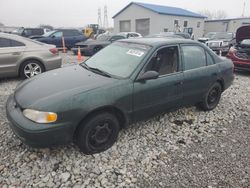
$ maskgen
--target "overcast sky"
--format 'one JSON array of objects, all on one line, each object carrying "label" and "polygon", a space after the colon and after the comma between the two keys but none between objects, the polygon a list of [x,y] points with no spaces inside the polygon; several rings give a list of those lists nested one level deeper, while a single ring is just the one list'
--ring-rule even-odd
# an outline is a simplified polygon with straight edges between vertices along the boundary
[{"label": "overcast sky", "polygon": [[[108,9],[109,26],[113,26],[112,16],[115,14],[132,1],[129,0],[0,0],[0,22],[9,26],[37,26],[40,24],[49,24],[55,27],[81,27],[91,23],[97,23],[98,17],[98,8],[102,8],[102,21],[103,19],[103,11],[104,5],[107,5]],[[250,16],[250,4],[249,0],[175,0],[134,0],[138,2],[150,3],[183,8],[196,12],[206,9],[213,11],[224,10],[229,18],[236,17],[240,17],[242,14],[244,1],[245,3],[246,1],[245,16]]]}]

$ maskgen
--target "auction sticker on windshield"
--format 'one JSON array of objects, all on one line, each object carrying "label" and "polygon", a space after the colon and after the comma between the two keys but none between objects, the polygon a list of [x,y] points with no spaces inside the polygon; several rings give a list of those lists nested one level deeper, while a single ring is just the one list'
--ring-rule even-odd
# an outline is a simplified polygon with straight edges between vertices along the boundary
[{"label": "auction sticker on windshield", "polygon": [[143,53],[145,52],[143,52],[139,50],[130,49],[127,53],[127,54],[135,56],[140,57],[145,54]]}]

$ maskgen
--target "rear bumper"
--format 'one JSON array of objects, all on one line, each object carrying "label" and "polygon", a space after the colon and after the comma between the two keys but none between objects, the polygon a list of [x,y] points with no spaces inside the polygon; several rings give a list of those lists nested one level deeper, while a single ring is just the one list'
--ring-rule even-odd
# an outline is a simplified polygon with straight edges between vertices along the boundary
[{"label": "rear bumper", "polygon": [[59,55],[57,56],[56,56],[50,59],[48,59],[45,61],[44,62],[45,67],[46,71],[52,70],[54,69],[61,68],[62,64],[62,59]]},{"label": "rear bumper", "polygon": [[31,121],[24,117],[22,111],[15,103],[13,95],[11,95],[8,100],[6,104],[6,109],[7,117],[10,122],[10,126],[13,131],[18,138],[24,143],[30,146],[39,148],[48,147],[52,147],[50,146],[65,144],[71,142],[73,138],[73,132],[74,130],[72,125],[68,123],[48,124],[39,124]]}]

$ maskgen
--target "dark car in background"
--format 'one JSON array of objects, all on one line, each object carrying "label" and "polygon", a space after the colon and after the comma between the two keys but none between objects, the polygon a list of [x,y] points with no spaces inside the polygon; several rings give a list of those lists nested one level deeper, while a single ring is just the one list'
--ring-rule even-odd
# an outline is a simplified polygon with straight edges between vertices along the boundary
[{"label": "dark car in background", "polygon": [[228,51],[227,57],[231,59],[233,62],[236,70],[250,70],[250,25],[247,26],[243,26],[237,29],[236,36],[236,45],[230,48],[229,53]]},{"label": "dark car in background", "polygon": [[111,34],[107,35],[102,35],[98,36],[96,40],[92,39],[88,39],[87,41],[83,42],[76,43],[74,48],[70,49],[72,50],[74,54],[77,54],[79,47],[81,52],[81,53],[87,56],[91,56],[93,55],[105,47],[111,44],[112,42],[123,39],[126,39],[126,36],[124,35],[118,35],[120,34],[114,35]]},{"label": "dark car in background", "polygon": [[174,108],[192,105],[196,105],[205,110],[213,110],[218,104],[222,94],[233,82],[233,64],[231,60],[219,57],[204,45],[192,40],[168,38],[141,38],[139,39],[128,39],[115,42],[105,48],[79,65],[71,66],[48,72],[26,81],[19,85],[7,101],[6,110],[10,125],[13,130],[23,142],[35,147],[47,147],[74,141],[84,153],[89,154],[97,153],[105,150],[112,146],[116,140],[121,129],[135,122],[167,111]]},{"label": "dark car in background", "polygon": [[230,32],[216,32],[205,44],[215,52],[218,54],[225,55],[227,54],[232,44],[230,43],[233,41],[234,37],[234,33]]},{"label": "dark car in background", "polygon": [[52,31],[45,34],[40,37],[32,38],[36,40],[44,43],[56,45],[56,47],[61,48],[63,47],[62,36],[64,39],[66,48],[70,49],[75,46],[75,44],[79,42],[84,41],[87,39],[83,34],[82,32],[76,29],[59,29]]},{"label": "dark car in background", "polygon": [[22,27],[12,32],[14,34],[15,34],[25,37],[30,38],[28,37],[37,36],[41,36],[47,32],[49,32],[49,30],[48,29],[40,28],[26,28]]}]

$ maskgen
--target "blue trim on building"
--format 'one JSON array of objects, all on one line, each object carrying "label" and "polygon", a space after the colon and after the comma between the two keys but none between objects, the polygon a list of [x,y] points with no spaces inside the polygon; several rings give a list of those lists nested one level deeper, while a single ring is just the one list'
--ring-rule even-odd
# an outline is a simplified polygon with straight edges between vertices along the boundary
[{"label": "blue trim on building", "polygon": [[181,8],[166,6],[151,4],[136,2],[132,2],[129,4],[116,14],[112,17],[114,18],[116,17],[122,12],[126,9],[133,4],[140,6],[156,13],[166,15],[184,16],[187,17],[203,18],[207,18],[205,16],[189,11]]}]

